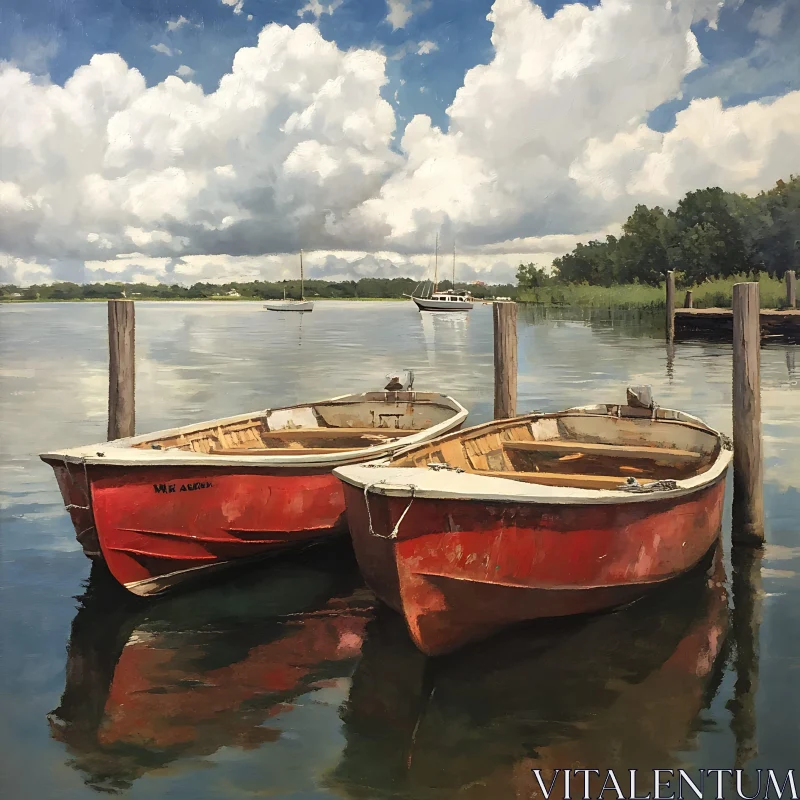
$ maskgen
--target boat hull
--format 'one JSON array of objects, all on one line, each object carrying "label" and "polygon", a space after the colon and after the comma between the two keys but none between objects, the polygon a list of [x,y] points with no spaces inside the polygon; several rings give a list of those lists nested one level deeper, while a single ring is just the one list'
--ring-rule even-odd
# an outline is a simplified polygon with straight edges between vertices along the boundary
[{"label": "boat hull", "polygon": [[133,593],[144,596],[158,594],[209,572],[269,556],[294,547],[311,544],[346,532],[344,498],[341,484],[327,468],[263,469],[174,466],[106,467],[51,462],[82,547],[90,558],[105,561],[114,578]]},{"label": "boat hull", "polygon": [[466,499],[411,498],[366,492],[362,487],[345,484],[347,518],[358,562],[367,583],[384,602],[404,615],[410,635],[420,650],[432,656],[445,653],[515,623],[538,618],[588,613],[628,604],[654,587],[693,568],[715,543],[721,528],[725,473],[717,481],[687,496],[619,504],[587,505],[473,501]]},{"label": "boat hull", "polygon": [[264,309],[272,311],[310,312],[313,310],[314,303],[311,301],[300,301],[288,302],[280,302],[264,304]]},{"label": "boat hull", "polygon": [[[157,594],[206,573],[329,538],[345,531],[343,487],[331,471],[338,465],[360,463],[386,456],[409,444],[422,443],[461,426],[468,411],[445,395],[420,392],[366,392],[314,403],[250,413],[108,442],[41,454],[40,458],[52,466],[79,542],[90,559],[105,562],[117,581],[138,595]],[[328,426],[316,425],[318,415]]]},{"label": "boat hull", "polygon": [[412,297],[419,310],[434,311],[465,311],[473,309],[473,303],[464,301],[448,301],[428,299],[424,298]]}]

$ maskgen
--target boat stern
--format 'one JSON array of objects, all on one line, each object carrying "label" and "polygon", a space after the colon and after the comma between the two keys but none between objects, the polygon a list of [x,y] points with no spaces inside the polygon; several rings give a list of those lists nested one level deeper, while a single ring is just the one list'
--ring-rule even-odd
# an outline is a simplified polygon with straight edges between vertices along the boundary
[{"label": "boat stern", "polygon": [[40,459],[52,467],[65,507],[69,514],[78,540],[87,558],[94,561],[103,561],[91,500],[91,491],[88,473],[85,463],[76,463],[67,459],[59,460],[55,454],[40,455]]}]

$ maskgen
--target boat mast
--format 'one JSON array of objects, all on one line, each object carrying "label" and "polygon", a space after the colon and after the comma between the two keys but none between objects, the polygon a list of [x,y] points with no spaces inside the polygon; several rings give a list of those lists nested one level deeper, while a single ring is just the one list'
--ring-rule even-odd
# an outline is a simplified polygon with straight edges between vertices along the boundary
[{"label": "boat mast", "polygon": [[454,240],[453,247],[453,255],[452,278],[452,289],[455,293],[455,271],[456,261],[455,244]]},{"label": "boat mast", "polygon": [[435,255],[435,271],[433,287],[433,292],[431,293],[436,293],[438,280],[438,233],[436,234]]},{"label": "boat mast", "polygon": [[300,280],[301,298],[300,296],[301,301],[304,300],[304,284],[303,261],[303,252],[301,248],[300,255]]}]

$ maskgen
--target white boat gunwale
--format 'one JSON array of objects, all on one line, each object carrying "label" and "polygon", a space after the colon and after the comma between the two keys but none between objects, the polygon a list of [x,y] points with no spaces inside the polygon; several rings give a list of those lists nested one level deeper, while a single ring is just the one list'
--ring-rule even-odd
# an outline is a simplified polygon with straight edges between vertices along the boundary
[{"label": "white boat gunwale", "polygon": [[[343,395],[323,400],[261,410],[142,434],[132,437],[42,453],[40,459],[79,464],[137,467],[180,466],[198,466],[221,467],[241,466],[265,468],[311,466],[323,467],[344,465],[363,460],[368,456],[378,457],[392,454],[402,447],[418,445],[447,433],[461,425],[468,415],[467,409],[451,396],[433,392],[419,392],[413,390],[396,392],[368,392]],[[134,446],[153,440],[201,431],[213,426],[231,425],[265,415],[271,412],[333,404],[361,403],[366,396],[382,394],[387,400],[425,404],[440,401],[442,405],[450,408],[455,413],[441,422],[396,440],[336,453],[284,456],[206,454],[177,449],[141,449]],[[394,429],[375,427],[376,432],[389,433]],[[347,430],[333,426],[329,430]]]},{"label": "white boat gunwale", "polygon": [[[696,417],[677,410],[659,408],[659,412],[671,416],[658,419],[658,424],[688,424],[700,427],[706,432],[717,437],[720,443],[717,455],[707,469],[687,478],[673,481],[677,488],[636,492],[620,489],[588,489],[529,483],[511,478],[474,473],[445,468],[434,469],[411,466],[395,467],[386,459],[351,465],[335,469],[333,474],[345,483],[373,494],[391,497],[517,504],[594,505],[650,503],[687,497],[713,485],[723,479],[732,458],[732,451],[722,446],[722,435]],[[520,418],[532,420],[595,413],[606,406],[585,406],[551,414],[533,413]],[[479,430],[497,425],[496,420],[460,432],[454,436],[478,434]],[[398,457],[415,446],[405,444],[392,455]]]}]

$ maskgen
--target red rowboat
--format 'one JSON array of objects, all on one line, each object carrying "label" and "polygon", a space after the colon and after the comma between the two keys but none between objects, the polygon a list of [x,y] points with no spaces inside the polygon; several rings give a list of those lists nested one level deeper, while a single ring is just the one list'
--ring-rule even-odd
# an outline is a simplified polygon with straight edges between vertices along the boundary
[{"label": "red rowboat", "polygon": [[473,427],[422,446],[405,449],[386,462],[339,468],[333,473],[344,482],[348,521],[358,562],[368,584],[384,602],[404,615],[412,638],[422,651],[431,655],[447,652],[513,623],[536,618],[585,613],[626,604],[655,586],[692,568],[714,544],[721,527],[724,479],[731,457],[728,440],[693,416],[667,409],[601,405],[548,414],[539,413]]},{"label": "red rowboat", "polygon": [[315,541],[345,531],[343,490],[331,471],[336,466],[390,455],[402,446],[425,442],[461,426],[468,413],[458,402],[444,395],[411,391],[385,391],[348,395],[316,403],[256,412],[120,440],[43,454],[39,456],[53,467],[79,541],[90,558],[104,560],[116,580],[137,595],[156,595],[186,580],[246,560],[263,557],[292,546]]}]

